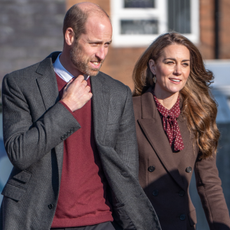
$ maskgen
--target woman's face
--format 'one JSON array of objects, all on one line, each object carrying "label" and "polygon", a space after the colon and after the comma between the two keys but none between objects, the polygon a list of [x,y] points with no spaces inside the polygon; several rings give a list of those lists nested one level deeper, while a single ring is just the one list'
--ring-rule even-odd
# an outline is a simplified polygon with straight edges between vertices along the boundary
[{"label": "woman's face", "polygon": [[187,47],[183,45],[173,44],[166,47],[162,50],[161,55],[156,62],[150,58],[149,62],[149,66],[152,73],[156,76],[155,93],[158,98],[166,98],[172,96],[173,94],[176,96],[178,95],[180,90],[184,87],[186,83],[190,73],[190,53]]}]

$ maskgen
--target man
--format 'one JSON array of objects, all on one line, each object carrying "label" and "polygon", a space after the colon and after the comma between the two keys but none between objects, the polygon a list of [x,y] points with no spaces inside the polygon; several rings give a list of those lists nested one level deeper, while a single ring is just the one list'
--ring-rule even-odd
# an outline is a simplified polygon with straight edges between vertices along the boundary
[{"label": "man", "polygon": [[122,229],[136,229],[141,230],[160,229],[157,217],[154,210],[137,181],[138,158],[130,88],[100,72],[99,70],[107,54],[112,37],[112,28],[109,18],[101,8],[91,3],[80,3],[73,6],[66,14],[63,27],[64,37],[64,44],[62,53],[53,53],[41,62],[27,68],[6,75],[3,81],[3,115],[5,148],[11,161],[14,166],[9,179],[2,193],[4,197],[1,209],[1,230],[40,230],[59,229],[103,230]]}]

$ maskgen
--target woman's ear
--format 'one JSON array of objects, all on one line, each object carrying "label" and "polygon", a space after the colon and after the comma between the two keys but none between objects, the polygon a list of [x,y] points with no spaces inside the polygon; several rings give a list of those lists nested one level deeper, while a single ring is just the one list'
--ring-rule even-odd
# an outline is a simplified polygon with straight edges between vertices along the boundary
[{"label": "woman's ear", "polygon": [[73,44],[75,35],[73,29],[70,27],[66,29],[65,34],[65,43],[70,46]]},{"label": "woman's ear", "polygon": [[155,61],[152,59],[150,59],[148,64],[149,64],[150,71],[154,74],[152,75],[156,75],[155,66]]}]

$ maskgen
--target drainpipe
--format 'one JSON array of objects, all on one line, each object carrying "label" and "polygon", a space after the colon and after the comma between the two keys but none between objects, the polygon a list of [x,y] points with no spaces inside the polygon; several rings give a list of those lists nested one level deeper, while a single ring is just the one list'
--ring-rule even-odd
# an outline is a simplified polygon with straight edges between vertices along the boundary
[{"label": "drainpipe", "polygon": [[219,0],[215,0],[214,13],[215,29],[215,36],[214,34],[215,38],[215,59],[219,59]]}]

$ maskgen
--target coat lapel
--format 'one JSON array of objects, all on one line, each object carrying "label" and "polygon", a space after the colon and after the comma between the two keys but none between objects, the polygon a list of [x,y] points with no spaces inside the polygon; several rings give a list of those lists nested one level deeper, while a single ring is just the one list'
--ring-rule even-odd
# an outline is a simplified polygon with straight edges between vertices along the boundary
[{"label": "coat lapel", "polygon": [[99,73],[97,76],[95,76],[91,77],[91,84],[93,96],[92,99],[93,118],[94,128],[94,132],[96,141],[98,142],[98,141],[103,144],[104,136],[105,131],[108,117],[109,106],[110,96],[109,90],[104,83],[105,79],[104,80],[105,77]]},{"label": "coat lapel", "polygon": [[42,61],[36,71],[36,72],[41,76],[37,78],[37,83],[42,96],[45,107],[46,111],[47,110],[57,102],[59,98],[58,97],[58,90],[55,72],[53,70],[52,59],[50,58],[46,58],[46,59]]},{"label": "coat lapel", "polygon": [[[55,72],[53,70],[53,63],[54,61],[57,57],[59,53],[55,53],[50,56],[42,61],[36,71],[36,73],[40,75],[37,79],[37,84],[44,102],[45,110],[46,111],[56,103],[59,99],[59,94],[58,89]],[[63,157],[63,142],[60,143],[60,144],[55,147],[56,156],[57,160],[59,175],[59,181],[61,177],[61,176]]]},{"label": "coat lapel", "polygon": [[146,92],[146,93],[142,95],[141,107],[142,111],[142,119],[139,119],[138,122],[145,135],[160,161],[164,166],[168,172],[176,182],[180,186],[184,189],[185,185],[181,176],[178,169],[178,164],[174,161],[173,156],[171,153],[171,148],[168,140],[162,127],[162,122],[159,113],[156,108],[152,93],[150,92]]}]

